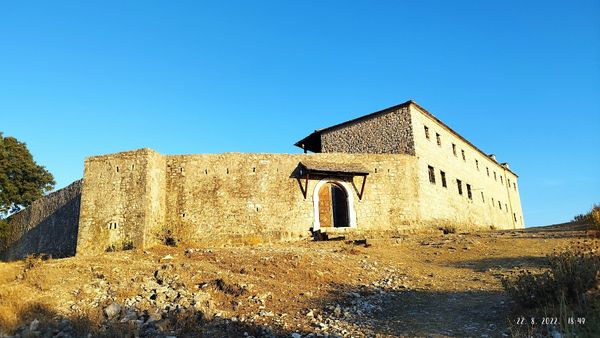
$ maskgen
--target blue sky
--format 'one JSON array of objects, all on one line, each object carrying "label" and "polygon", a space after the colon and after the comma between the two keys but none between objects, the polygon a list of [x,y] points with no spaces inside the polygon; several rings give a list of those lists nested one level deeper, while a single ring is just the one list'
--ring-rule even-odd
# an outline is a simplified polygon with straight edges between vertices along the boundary
[{"label": "blue sky", "polygon": [[311,131],[412,99],[419,103],[486,152],[494,153],[520,175],[520,188],[526,224],[539,225],[566,221],[600,200],[600,1],[241,1],[237,2],[171,1],[0,1],[0,131],[26,142],[36,160],[55,175],[58,189],[81,177],[84,157],[144,147],[168,154],[238,152],[299,153],[292,144]]}]

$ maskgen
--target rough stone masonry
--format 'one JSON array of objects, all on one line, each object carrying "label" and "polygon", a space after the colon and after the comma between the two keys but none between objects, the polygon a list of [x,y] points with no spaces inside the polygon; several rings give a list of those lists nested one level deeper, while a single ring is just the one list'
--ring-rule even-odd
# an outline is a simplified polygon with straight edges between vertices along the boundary
[{"label": "rough stone masonry", "polygon": [[[401,231],[443,226],[507,229],[524,227],[516,174],[504,163],[497,162],[495,156],[486,154],[412,100],[396,106],[313,132],[295,144],[311,154],[239,154],[162,155],[148,148],[87,158],[84,167],[84,177],[80,195],[76,193],[68,213],[57,212],[51,222],[24,217],[34,206],[12,217],[15,231],[1,243],[3,259],[14,259],[30,253],[48,253],[58,256],[101,253],[105,251],[152,246],[170,237],[180,241],[216,244],[290,240],[327,233]],[[51,230],[55,244],[41,244],[41,238]],[[58,192],[41,199],[48,201],[64,193]],[[63,246],[59,249],[56,243],[74,243]]]}]

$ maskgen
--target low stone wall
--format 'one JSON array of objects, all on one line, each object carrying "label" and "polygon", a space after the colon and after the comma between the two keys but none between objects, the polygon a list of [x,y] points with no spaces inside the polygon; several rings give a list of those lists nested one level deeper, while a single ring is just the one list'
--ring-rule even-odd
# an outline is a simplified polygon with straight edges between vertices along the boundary
[{"label": "low stone wall", "polygon": [[31,206],[13,215],[8,219],[10,232],[6,238],[0,238],[0,260],[14,260],[23,258],[31,254],[48,254],[55,258],[71,256],[75,254],[80,208],[80,201],[82,180],[78,180],[66,187],[34,201]]}]

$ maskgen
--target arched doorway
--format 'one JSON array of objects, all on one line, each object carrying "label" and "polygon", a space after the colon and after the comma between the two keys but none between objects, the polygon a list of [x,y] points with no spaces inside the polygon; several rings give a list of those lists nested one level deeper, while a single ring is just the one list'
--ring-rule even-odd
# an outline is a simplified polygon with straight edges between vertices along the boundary
[{"label": "arched doorway", "polygon": [[318,191],[318,219],[320,227],[350,227],[350,211],[348,195],[342,186],[332,182],[327,182],[322,184]]}]

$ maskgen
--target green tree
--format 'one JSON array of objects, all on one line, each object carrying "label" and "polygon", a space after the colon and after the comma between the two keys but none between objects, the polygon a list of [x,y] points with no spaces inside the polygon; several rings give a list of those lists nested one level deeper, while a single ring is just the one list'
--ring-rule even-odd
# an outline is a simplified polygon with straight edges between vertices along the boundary
[{"label": "green tree", "polygon": [[1,219],[28,206],[35,200],[41,197],[47,192],[53,189],[55,182],[51,173],[47,171],[44,167],[37,164],[24,143],[19,141],[13,137],[4,137],[2,132],[0,132],[0,219]]}]

